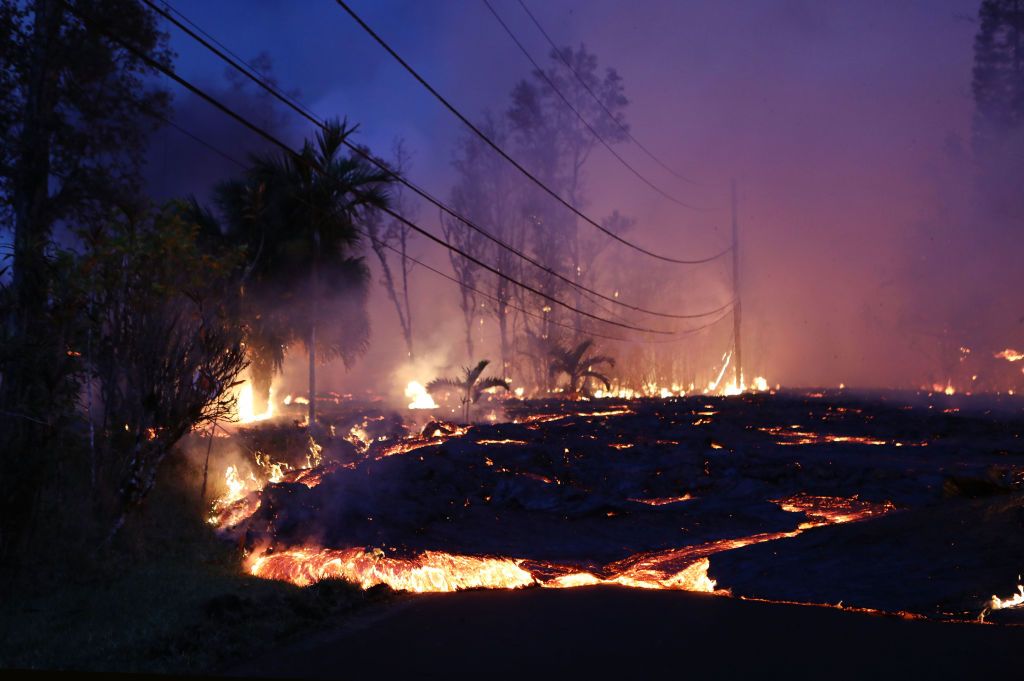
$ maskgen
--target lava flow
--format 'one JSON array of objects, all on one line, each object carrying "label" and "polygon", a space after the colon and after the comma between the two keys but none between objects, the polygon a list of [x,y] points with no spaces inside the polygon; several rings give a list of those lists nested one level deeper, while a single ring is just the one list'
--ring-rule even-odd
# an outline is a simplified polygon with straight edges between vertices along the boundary
[{"label": "lava flow", "polygon": [[[385,583],[393,589],[417,592],[445,592],[473,588],[517,588],[534,585],[550,588],[567,588],[605,584],[650,589],[671,589],[716,593],[716,581],[709,577],[710,555],[758,543],[796,536],[806,530],[823,525],[851,522],[883,514],[894,508],[890,503],[874,504],[856,499],[798,495],[776,503],[784,510],[804,513],[813,520],[791,531],[758,534],[746,537],[716,540],[677,549],[639,554],[609,565],[599,572],[579,571],[556,563],[503,557],[480,557],[452,554],[440,551],[425,551],[412,558],[387,557],[381,550],[358,548],[336,549],[307,546],[267,552],[250,558],[247,569],[254,576],[291,582],[299,587],[325,579],[345,579],[366,588]],[[668,503],[685,499],[677,498],[670,501],[652,500]]]}]

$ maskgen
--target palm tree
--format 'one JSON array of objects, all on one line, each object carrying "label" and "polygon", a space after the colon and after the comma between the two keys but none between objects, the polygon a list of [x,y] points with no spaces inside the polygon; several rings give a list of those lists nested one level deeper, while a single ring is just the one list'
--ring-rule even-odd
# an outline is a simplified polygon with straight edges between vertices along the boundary
[{"label": "palm tree", "polygon": [[358,225],[372,210],[388,206],[387,186],[391,177],[356,154],[344,154],[344,148],[357,127],[336,120],[327,122],[312,141],[307,140],[298,157],[287,154],[256,157],[244,178],[220,185],[217,200],[226,217],[228,237],[244,243],[251,258],[243,283],[250,303],[243,312],[253,368],[263,393],[269,388],[269,378],[281,368],[287,346],[301,340],[309,357],[309,424],[316,421],[316,363],[341,358],[347,367],[369,347],[369,323],[366,308],[370,273],[364,259],[353,254],[359,243]]},{"label": "palm tree", "polygon": [[478,401],[484,391],[496,388],[510,389],[510,383],[507,379],[493,377],[481,378],[482,373],[489,364],[489,360],[481,360],[474,368],[463,367],[463,378],[438,378],[431,381],[426,385],[426,390],[432,394],[443,389],[457,390],[461,392],[461,401],[463,405],[463,414],[465,422],[469,423],[470,406]]},{"label": "palm tree", "polygon": [[551,377],[556,376],[561,373],[567,374],[569,378],[567,392],[569,396],[575,398],[586,388],[588,380],[593,379],[601,382],[606,389],[610,389],[610,380],[608,376],[592,369],[596,366],[604,364],[614,368],[615,359],[609,356],[599,355],[587,355],[588,350],[593,346],[593,339],[586,339],[574,347],[566,348],[556,346],[550,352],[552,358],[549,370]]}]

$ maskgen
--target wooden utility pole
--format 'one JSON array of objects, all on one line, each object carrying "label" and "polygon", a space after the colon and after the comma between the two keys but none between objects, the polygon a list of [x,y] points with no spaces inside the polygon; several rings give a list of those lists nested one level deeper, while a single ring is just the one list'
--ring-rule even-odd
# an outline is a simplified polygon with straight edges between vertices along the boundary
[{"label": "wooden utility pole", "polygon": [[735,385],[740,389],[743,385],[742,357],[741,346],[741,309],[739,267],[739,250],[736,182],[734,178],[731,183],[732,243],[733,284],[734,304],[733,308],[734,330],[733,364]]}]

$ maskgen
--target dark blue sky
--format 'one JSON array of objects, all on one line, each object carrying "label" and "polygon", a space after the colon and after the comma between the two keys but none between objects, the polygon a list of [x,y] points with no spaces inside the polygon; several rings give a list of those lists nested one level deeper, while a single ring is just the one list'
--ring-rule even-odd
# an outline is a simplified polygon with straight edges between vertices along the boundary
[{"label": "dark blue sky", "polygon": [[[636,218],[635,240],[659,250],[688,255],[711,252],[727,240],[726,190],[730,176],[740,179],[744,248],[744,293],[750,328],[750,358],[784,384],[909,382],[928,372],[916,333],[962,325],[983,299],[997,311],[992,336],[1020,331],[1008,323],[1012,310],[986,293],[1014,285],[1012,259],[992,244],[1015,227],[979,220],[971,207],[971,175],[963,153],[970,147],[970,75],[977,0],[694,2],[527,1],[556,41],[586,45],[623,75],[634,134],[679,169],[699,179],[698,186],[679,185],[628,144],[619,151],[651,178],[711,210],[685,212],[655,195],[600,152],[587,166],[592,212],[602,216],[616,208]],[[431,190],[446,196],[459,125],[331,0],[177,2],[176,7],[247,59],[268,52],[278,81],[321,116],[346,116],[362,125],[362,140],[385,156],[395,136],[405,137],[414,155],[412,177]],[[530,67],[479,0],[352,0],[353,8],[461,110],[474,117],[487,108],[503,113],[513,85]],[[231,169],[214,157],[197,166],[194,144],[167,130],[154,146],[151,178],[169,194],[202,190]],[[241,155],[251,148],[251,138],[188,97],[177,96],[180,121]],[[172,31],[180,72],[204,85],[229,93],[223,64]],[[547,46],[514,0],[492,2],[538,59]],[[666,285],[692,288],[695,308],[720,299],[725,288],[717,272],[686,275]],[[294,143],[310,131],[295,116],[268,118]],[[237,93],[229,95],[255,116],[262,110],[258,100]],[[385,310],[375,326],[384,330],[391,323]],[[644,267],[623,254],[621,267]]]}]

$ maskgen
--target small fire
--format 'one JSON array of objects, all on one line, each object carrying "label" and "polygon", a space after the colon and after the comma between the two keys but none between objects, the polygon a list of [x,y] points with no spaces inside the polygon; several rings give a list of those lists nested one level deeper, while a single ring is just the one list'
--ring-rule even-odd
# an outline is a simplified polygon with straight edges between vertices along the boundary
[{"label": "small fire", "polygon": [[407,385],[403,394],[412,401],[408,405],[408,409],[437,409],[438,406],[426,389],[422,384],[416,381],[410,381]]},{"label": "small fire", "polygon": [[994,595],[991,598],[989,609],[994,610],[1014,608],[1024,605],[1024,583],[1017,584],[1017,593],[1006,599],[1002,599]]},{"label": "small fire", "polygon": [[1014,349],[1008,348],[994,355],[995,358],[1004,359],[1010,362],[1014,362],[1024,360],[1024,353],[1018,351]]},{"label": "small fire", "polygon": [[365,453],[369,448],[373,440],[366,429],[367,422],[353,425],[344,439],[351,443],[359,453]]},{"label": "small fire", "polygon": [[217,500],[218,505],[225,506],[229,505],[245,496],[252,489],[251,485],[258,485],[256,478],[250,473],[248,481],[242,478],[237,467],[233,465],[229,465],[225,472],[225,483],[227,487],[227,492]]},{"label": "small fire", "polygon": [[255,413],[253,387],[251,381],[246,381],[241,387],[237,395],[237,410],[238,422],[245,424],[266,420],[272,418],[274,414],[273,402],[274,390],[270,388],[266,411],[259,414]]}]

